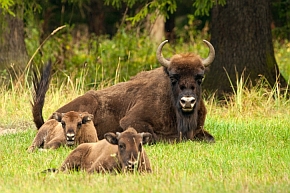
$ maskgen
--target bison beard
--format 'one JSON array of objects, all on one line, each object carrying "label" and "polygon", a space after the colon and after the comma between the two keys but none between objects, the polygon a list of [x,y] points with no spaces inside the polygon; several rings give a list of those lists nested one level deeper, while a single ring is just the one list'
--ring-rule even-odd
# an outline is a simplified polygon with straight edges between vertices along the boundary
[{"label": "bison beard", "polygon": [[[192,54],[176,54],[169,60],[165,59],[161,54],[162,48],[167,41],[163,41],[159,46],[157,50],[157,59],[163,67],[148,71],[141,72],[129,80],[104,89],[95,91],[91,90],[60,108],[56,111],[63,113],[70,111],[85,111],[94,115],[94,124],[100,139],[103,139],[104,134],[108,132],[121,132],[130,127],[134,127],[138,133],[147,132],[152,134],[154,141],[168,140],[179,141],[180,139],[203,140],[210,142],[214,142],[213,136],[203,129],[206,115],[206,108],[201,96],[202,91],[201,87],[202,79],[204,75],[205,67],[212,63],[215,54],[213,46],[209,42],[204,41],[210,50],[209,55],[206,59],[202,59],[198,55]],[[47,90],[36,89],[32,104],[34,121],[39,129],[42,116],[37,116],[42,113],[43,104],[37,101],[44,101],[44,94]],[[40,83],[36,82],[35,85],[44,84],[50,79],[41,77]],[[47,76],[47,73],[42,73],[42,76]],[[48,89],[44,86],[43,89]]]},{"label": "bison beard", "polygon": [[[177,129],[181,139],[186,139],[191,137],[188,136],[188,132],[192,130],[192,128],[197,128],[197,112],[191,113],[184,113],[179,109],[178,108],[176,113],[177,123]],[[196,110],[196,106],[194,110],[195,112]]]}]

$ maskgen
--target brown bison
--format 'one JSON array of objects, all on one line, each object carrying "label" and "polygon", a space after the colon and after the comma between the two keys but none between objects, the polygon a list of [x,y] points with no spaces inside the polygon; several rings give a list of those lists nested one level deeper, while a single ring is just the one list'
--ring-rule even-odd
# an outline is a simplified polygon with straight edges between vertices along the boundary
[{"label": "brown bison", "polygon": [[[63,172],[74,170],[78,171],[82,170],[86,171],[90,173],[121,172],[131,172],[135,171],[142,172],[151,172],[151,168],[149,159],[143,147],[143,144],[147,143],[152,136],[150,133],[137,133],[136,130],[131,127],[121,133],[117,132],[116,134],[110,132],[105,134],[104,137],[106,139],[101,140],[96,143],[84,143],[80,145],[70,153],[63,163],[59,170]],[[50,172],[58,172],[58,170],[52,169],[44,170],[43,173]]]},{"label": "brown bison", "polygon": [[66,113],[57,113],[57,112],[53,114],[51,119],[44,123],[40,128],[30,147],[28,148],[28,152],[33,152],[37,148],[43,147],[45,149],[56,149],[63,145],[71,146],[89,142],[94,142],[98,141],[97,133],[92,121],[93,115],[86,112],[79,113],[79,112],[70,111]]},{"label": "brown bison", "polygon": [[[215,52],[213,46],[208,41],[204,40],[205,44],[209,47],[209,55],[205,60],[194,54],[176,54],[169,60],[165,59],[161,53],[163,47],[167,42],[167,40],[160,44],[157,50],[157,59],[162,66],[156,69],[139,73],[128,81],[97,91],[92,90],[75,99],[57,110],[57,112],[78,111],[86,111],[94,115],[94,124],[101,140],[106,132],[121,132],[130,127],[135,128],[137,132],[148,132],[152,134],[154,141],[167,140],[174,140],[179,141],[180,139],[203,140],[210,142],[214,142],[214,137],[204,129],[204,125],[206,114],[206,108],[202,96],[202,90],[201,86],[205,71],[205,67],[212,63],[215,56]],[[38,128],[43,124],[42,112],[43,102],[48,86],[44,86],[36,92],[33,105],[33,112],[34,120]],[[40,81],[41,85],[48,85],[50,68],[47,68]]]}]

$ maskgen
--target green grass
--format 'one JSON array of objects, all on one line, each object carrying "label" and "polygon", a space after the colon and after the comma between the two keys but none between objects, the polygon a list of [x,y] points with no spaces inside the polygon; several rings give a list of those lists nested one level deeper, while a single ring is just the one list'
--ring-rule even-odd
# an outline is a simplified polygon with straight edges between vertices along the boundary
[{"label": "green grass", "polygon": [[35,135],[35,131],[32,127],[23,132],[1,136],[0,157],[0,192],[7,192],[53,192],[128,192],[288,192],[290,187],[290,130],[289,115],[265,116],[258,119],[252,119],[243,117],[221,118],[217,115],[209,115],[205,126],[216,138],[216,144],[208,144],[200,142],[186,142],[174,144],[159,143],[145,148],[150,158],[154,173],[142,175],[137,174],[131,175],[102,175],[98,174],[90,175],[83,172],[76,172],[72,174],[39,174],[43,169],[59,167],[62,162],[71,150],[67,148],[61,148],[57,150],[39,151],[30,154],[26,153],[26,149],[32,141]]}]

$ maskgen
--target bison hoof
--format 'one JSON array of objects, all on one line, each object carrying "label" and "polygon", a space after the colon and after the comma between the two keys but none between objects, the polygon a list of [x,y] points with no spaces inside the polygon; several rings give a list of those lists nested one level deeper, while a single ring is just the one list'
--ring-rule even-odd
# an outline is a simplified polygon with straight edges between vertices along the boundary
[{"label": "bison hoof", "polygon": [[204,131],[197,133],[194,137],[195,140],[208,142],[209,143],[215,143],[215,140],[213,136],[206,131],[202,130]]}]

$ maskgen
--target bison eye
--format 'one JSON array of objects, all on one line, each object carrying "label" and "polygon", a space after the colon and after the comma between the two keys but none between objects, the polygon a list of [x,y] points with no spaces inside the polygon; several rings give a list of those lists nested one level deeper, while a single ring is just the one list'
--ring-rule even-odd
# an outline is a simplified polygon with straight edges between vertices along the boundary
[{"label": "bison eye", "polygon": [[64,129],[66,125],[66,124],[63,120],[61,123],[61,124]]},{"label": "bison eye", "polygon": [[174,84],[177,82],[177,79],[173,78],[175,77],[170,77],[171,83]]},{"label": "bison eye", "polygon": [[197,75],[195,78],[196,82],[200,85],[202,82],[204,76],[202,75]]},{"label": "bison eye", "polygon": [[185,85],[180,85],[180,90],[183,90],[187,87]]},{"label": "bison eye", "polygon": [[177,83],[179,79],[179,75],[177,74],[173,74],[169,75],[172,85],[173,84]]},{"label": "bison eye", "polygon": [[82,124],[82,122],[78,122],[77,125],[78,128],[80,128]]},{"label": "bison eye", "polygon": [[202,83],[202,79],[198,79],[196,80],[199,85]]},{"label": "bison eye", "polygon": [[120,150],[125,150],[126,149],[126,145],[122,143],[121,143],[118,145]]}]

